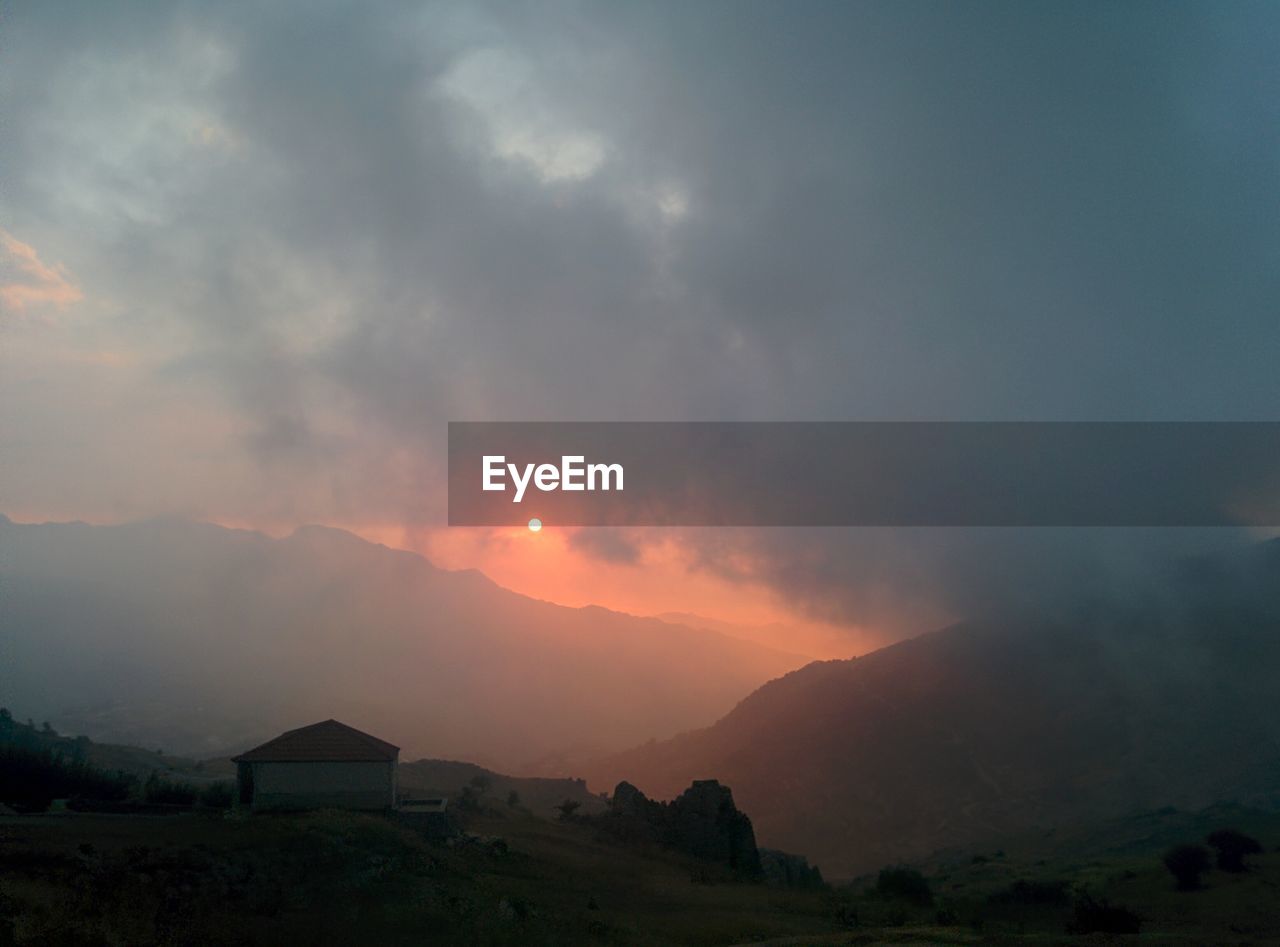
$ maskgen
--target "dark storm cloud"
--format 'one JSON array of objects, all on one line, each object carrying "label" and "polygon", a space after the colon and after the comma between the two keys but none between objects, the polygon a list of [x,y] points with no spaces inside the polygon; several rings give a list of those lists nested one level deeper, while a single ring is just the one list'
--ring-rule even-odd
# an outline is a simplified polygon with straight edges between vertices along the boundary
[{"label": "dark storm cloud", "polygon": [[1248,540],[1239,531],[1224,529],[1019,528],[909,529],[690,530],[680,534],[697,567],[736,581],[760,582],[784,591],[788,599],[813,618],[873,628],[891,637],[923,632],[963,618],[990,616],[1077,618],[1101,607],[1164,608],[1175,595],[1180,566],[1196,555],[1235,549]]},{"label": "dark storm cloud", "polygon": [[[1276,7],[1265,4],[977,4],[363,5],[285,4],[16,6],[6,20],[5,227],[40,251],[54,243],[90,301],[111,298],[96,329],[116,347],[154,352],[133,380],[142,392],[162,385],[167,401],[217,397],[241,436],[218,443],[259,465],[254,487],[227,487],[223,512],[441,522],[446,419],[1265,419],[1279,405],[1280,83]],[[847,618],[861,601],[879,612],[920,569],[914,540],[869,571],[860,535],[770,533],[733,540],[759,556],[759,575]],[[48,429],[65,423],[53,402],[15,423]],[[723,536],[698,547],[708,569],[730,561]],[[20,464],[93,469],[34,453]],[[948,536],[938,559],[969,558]],[[64,473],[61,499],[75,501],[75,473]]]}]

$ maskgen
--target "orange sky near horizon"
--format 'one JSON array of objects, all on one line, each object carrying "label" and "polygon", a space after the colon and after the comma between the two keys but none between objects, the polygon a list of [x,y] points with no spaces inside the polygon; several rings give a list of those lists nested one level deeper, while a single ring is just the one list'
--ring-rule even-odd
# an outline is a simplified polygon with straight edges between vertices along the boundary
[{"label": "orange sky near horizon", "polygon": [[448,527],[416,530],[391,525],[350,529],[364,538],[393,547],[417,552],[438,566],[449,569],[478,569],[502,586],[530,596],[573,607],[596,605],[636,615],[658,615],[669,612],[688,613],[737,626],[740,636],[771,647],[820,659],[847,658],[888,643],[869,630],[834,626],[799,615],[769,590],[757,585],[730,581],[691,566],[677,544],[666,541],[645,545],[640,561],[628,563],[606,561],[571,548],[568,529],[545,527],[537,534],[524,527],[508,528]]},{"label": "orange sky near horizon", "polygon": [[[368,541],[417,553],[439,567],[452,570],[477,569],[502,586],[525,595],[571,607],[595,605],[635,615],[654,616],[676,611],[734,625],[734,635],[777,649],[817,659],[848,658],[887,645],[893,638],[874,629],[832,625],[801,614],[779,595],[761,584],[731,581],[694,566],[676,541],[646,543],[637,562],[610,562],[572,548],[569,528],[544,527],[538,534],[526,528],[414,527],[394,523],[358,524],[333,522],[324,524],[351,532]],[[287,536],[300,524],[257,522],[209,515],[201,519],[229,528],[257,531],[276,538]],[[48,511],[6,511],[16,523],[83,521],[100,526],[119,522],[115,517],[53,515]]]}]

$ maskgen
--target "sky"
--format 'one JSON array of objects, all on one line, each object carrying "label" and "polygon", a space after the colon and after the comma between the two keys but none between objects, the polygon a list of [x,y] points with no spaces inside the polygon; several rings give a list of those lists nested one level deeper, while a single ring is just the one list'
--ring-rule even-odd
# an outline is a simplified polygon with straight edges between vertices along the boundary
[{"label": "sky", "polygon": [[1152,546],[1199,548],[1203,534],[1113,537],[869,530],[465,531],[444,528],[445,423],[464,420],[1272,420],[1280,403],[1280,7],[1270,3],[751,3],[286,3],[5,3],[0,16],[0,510],[17,520],[123,521],[174,514],[284,534],[303,522],[337,525],[553,600],[646,612],[696,611],[747,623],[792,622],[813,653],[836,654],[932,625],[967,608],[977,589],[1036,581],[1064,554],[1091,575]]}]

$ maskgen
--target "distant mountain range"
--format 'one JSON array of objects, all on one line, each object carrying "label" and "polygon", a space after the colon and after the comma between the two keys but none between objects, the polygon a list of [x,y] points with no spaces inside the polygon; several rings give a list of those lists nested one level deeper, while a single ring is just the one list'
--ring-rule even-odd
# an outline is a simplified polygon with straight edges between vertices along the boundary
[{"label": "distant mountain range", "polygon": [[696,779],[717,778],[752,817],[760,844],[802,853],[837,878],[1030,830],[1053,830],[1171,806],[1191,811],[1222,802],[1275,810],[1280,799],[1280,540],[1174,565],[1163,588],[1082,590],[1071,604],[975,619],[849,661],[810,662],[704,627],[542,602],[502,589],[478,573],[441,571],[417,555],[373,545],[341,531],[308,527],[283,540],[175,519],[112,527],[14,524],[0,517],[0,704],[68,732],[207,758],[246,747],[291,727],[335,716],[403,746],[402,759],[455,757],[523,776],[585,776],[597,792],[626,779],[651,796],[672,798]]},{"label": "distant mountain range", "polygon": [[[755,642],[767,646],[769,642],[787,640],[789,633],[789,627],[781,622],[772,622],[765,624],[737,624],[689,612],[663,612],[652,616],[669,623],[720,632],[736,638]],[[849,654],[862,649],[851,647],[841,653]]]},{"label": "distant mountain range", "polygon": [[403,755],[469,759],[515,773],[572,775],[569,762],[712,722],[760,684],[802,665],[807,660],[713,631],[591,608],[565,608],[507,591],[476,572],[439,570],[420,556],[368,543],[346,532],[310,526],[283,540],[179,519],[107,527],[78,524],[19,525],[0,517],[0,702],[68,732],[201,757],[242,749],[283,730],[335,716],[403,746]]},{"label": "distant mountain range", "polygon": [[741,807],[751,813],[761,843],[804,853],[830,877],[852,875],[949,847],[971,845],[1026,828],[1048,829],[1170,805],[1189,810],[1224,801],[1267,807],[1280,806],[1280,542],[1273,541],[1229,556],[1184,562],[1169,571],[1165,597],[1083,594],[1075,606],[1047,617],[1025,614],[962,624],[852,660],[814,663],[761,687],[715,725],[612,757],[587,772],[592,788],[604,789],[625,778],[651,794],[669,798],[697,778],[714,777],[731,786]]}]

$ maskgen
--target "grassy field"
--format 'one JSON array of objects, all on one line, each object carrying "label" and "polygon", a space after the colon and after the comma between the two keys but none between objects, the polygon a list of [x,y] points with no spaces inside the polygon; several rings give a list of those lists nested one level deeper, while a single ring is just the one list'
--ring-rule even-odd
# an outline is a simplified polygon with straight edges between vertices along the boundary
[{"label": "grassy field", "polygon": [[582,944],[716,944],[833,932],[840,929],[824,893],[783,892],[730,881],[701,864],[661,853],[637,853],[598,843],[589,829],[517,814],[477,819],[470,827],[474,833],[502,837],[502,843],[427,844],[411,830],[382,817],[326,812],[240,819],[196,814],[164,817],[64,815],[0,818],[0,922],[17,943],[339,943]]},{"label": "grassy field", "polygon": [[[1075,944],[1091,942],[1184,945],[1280,944],[1280,815],[1220,805],[1197,813],[1164,810],[1114,820],[1011,837],[981,852],[948,852],[921,866],[934,895],[928,906],[886,902],[871,895],[874,877],[855,880],[847,909],[856,912],[861,931],[815,943],[1008,943]],[[1160,856],[1176,844],[1201,842],[1210,831],[1230,826],[1247,832],[1263,842],[1266,853],[1250,858],[1249,871],[1238,875],[1211,869],[1197,891],[1178,891]],[[1068,934],[1068,928],[1078,920],[1075,908],[1086,897],[1094,903],[1123,908],[1141,920],[1140,935]]]},{"label": "grassy field", "polygon": [[[1272,944],[1280,942],[1280,859],[1272,836],[1259,832],[1269,849],[1241,876],[1211,871],[1202,890],[1178,893],[1155,852],[1132,839],[1118,843],[1129,850],[1052,859],[1034,844],[964,857],[955,852],[928,868],[932,899],[920,903],[876,893],[873,878],[833,891],[790,891],[733,881],[710,865],[658,851],[633,850],[601,841],[589,826],[538,819],[524,810],[493,810],[469,821],[469,839],[451,846],[427,842],[409,828],[382,816],[327,812],[283,816],[227,817],[205,812],[168,816],[43,815],[0,818],[0,943],[45,944],[431,943],[454,944],[943,944],[1010,943]],[[1066,934],[1080,892],[1129,908],[1143,920],[1138,937]],[[1160,845],[1181,823],[1183,841],[1196,839],[1204,820],[1187,817],[1156,832],[1148,841]]]}]

